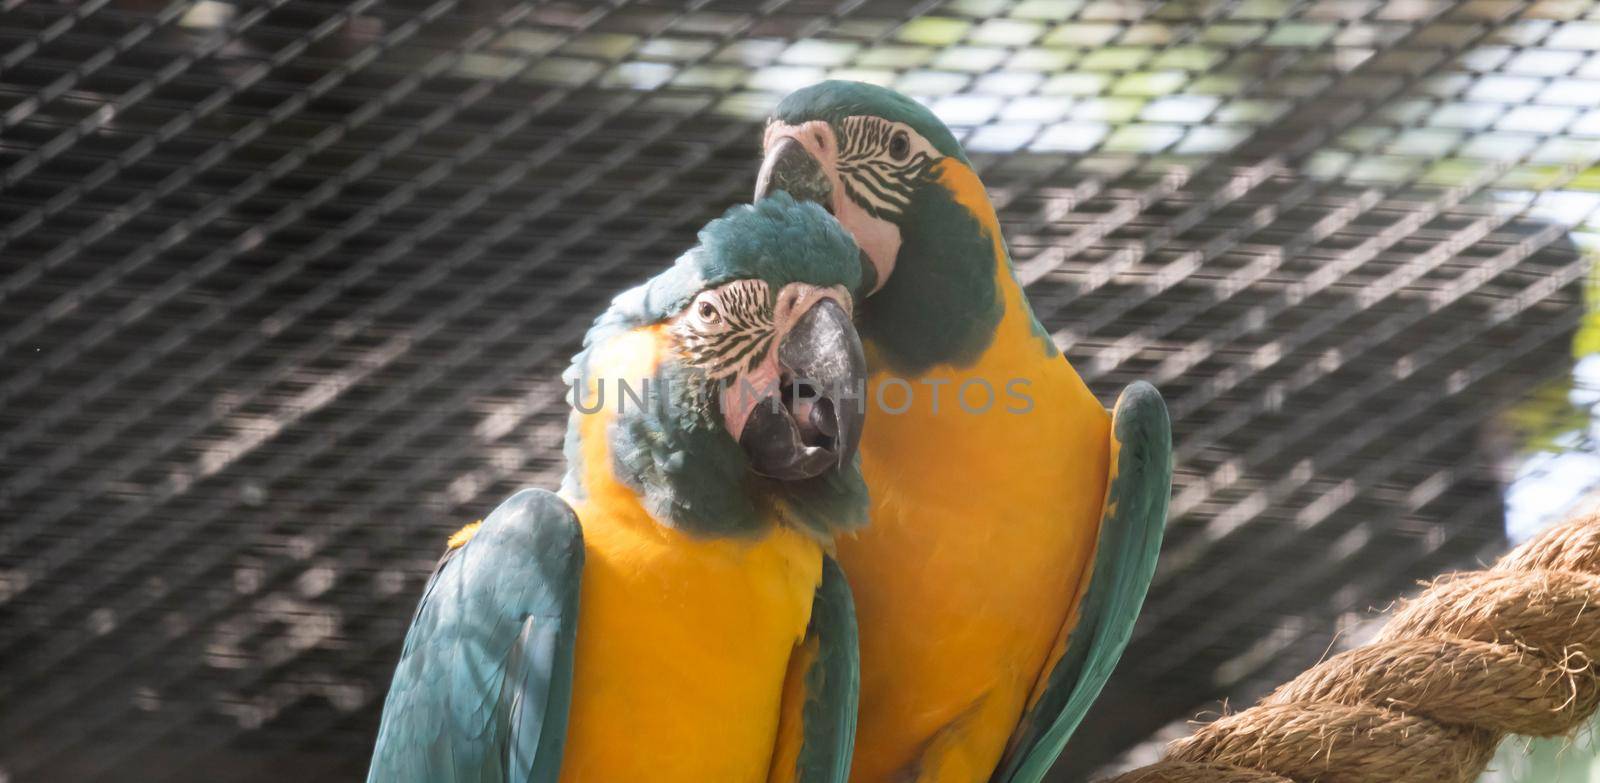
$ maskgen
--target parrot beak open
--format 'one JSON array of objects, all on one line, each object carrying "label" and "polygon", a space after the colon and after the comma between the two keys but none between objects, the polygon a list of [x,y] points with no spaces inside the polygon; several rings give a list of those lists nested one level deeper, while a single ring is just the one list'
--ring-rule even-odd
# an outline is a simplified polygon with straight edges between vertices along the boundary
[{"label": "parrot beak open", "polygon": [[781,372],[779,393],[761,400],[750,413],[738,439],[756,473],[785,481],[809,479],[849,463],[859,444],[865,417],[866,364],[862,344],[844,308],[831,299],[822,299],[810,307],[778,343],[777,360]]},{"label": "parrot beak open", "polygon": [[786,191],[797,200],[814,202],[824,207],[830,214],[834,214],[833,186],[819,161],[809,153],[799,141],[790,137],[778,140],[767,154],[758,175],[755,196],[756,201],[762,199],[779,190]]}]

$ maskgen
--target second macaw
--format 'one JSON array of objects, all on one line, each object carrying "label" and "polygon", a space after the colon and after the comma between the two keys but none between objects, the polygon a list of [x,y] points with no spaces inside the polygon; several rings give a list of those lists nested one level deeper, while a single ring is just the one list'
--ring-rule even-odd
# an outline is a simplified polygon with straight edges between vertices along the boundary
[{"label": "second macaw", "polygon": [[[848,772],[856,709],[856,636],[848,587],[824,548],[833,534],[865,523],[866,493],[855,454],[863,411],[832,395],[865,380],[864,358],[850,316],[861,275],[858,251],[842,228],[818,206],[780,199],[735,209],[700,232],[701,242],[667,271],[618,297],[592,328],[569,376],[575,397],[567,441],[568,472],[560,493],[526,489],[456,536],[421,598],[385,703],[369,783],[660,781],[666,783],[793,781],[843,783]],[[791,393],[802,377],[819,393]]]},{"label": "second macaw", "polygon": [[852,779],[861,783],[1039,781],[1054,761],[1121,656],[1153,574],[1170,491],[1170,424],[1157,390],[1140,382],[1125,389],[1109,415],[1064,358],[1033,313],[1017,279],[991,201],[955,137],[931,111],[905,96],[870,84],[830,81],[800,90],[780,102],[766,130],[757,198],[779,191],[823,204],[850,230],[870,264],[875,292],[858,306],[858,324],[876,394],[861,446],[874,523],[856,537],[839,540],[839,557],[854,593],[860,624],[862,664],[859,729]]}]

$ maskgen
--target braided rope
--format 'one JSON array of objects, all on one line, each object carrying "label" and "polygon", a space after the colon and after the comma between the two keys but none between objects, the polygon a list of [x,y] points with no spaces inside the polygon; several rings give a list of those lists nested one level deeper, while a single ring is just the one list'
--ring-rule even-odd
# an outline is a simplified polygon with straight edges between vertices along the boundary
[{"label": "braided rope", "polygon": [[1505,735],[1556,736],[1573,731],[1600,707],[1600,578],[1600,515],[1589,515],[1557,525],[1506,555],[1492,569],[1441,576],[1418,596],[1402,603],[1373,643],[1331,657],[1296,677],[1249,709],[1220,718],[1170,746],[1164,760],[1116,777],[1105,783],[1468,783],[1481,773]]}]

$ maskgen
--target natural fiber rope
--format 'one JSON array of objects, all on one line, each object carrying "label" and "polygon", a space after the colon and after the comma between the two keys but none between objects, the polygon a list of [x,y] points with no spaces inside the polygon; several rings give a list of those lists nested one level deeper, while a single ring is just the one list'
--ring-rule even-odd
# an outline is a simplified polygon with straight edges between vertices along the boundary
[{"label": "natural fiber rope", "polygon": [[1443,576],[1417,597],[1403,602],[1374,642],[1322,661],[1247,710],[1222,717],[1170,746],[1164,761],[1119,776],[1105,783],[1467,783],[1479,777],[1504,735],[1556,736],[1572,731],[1600,707],[1600,606],[1600,514],[1567,521],[1507,554],[1492,569]]}]

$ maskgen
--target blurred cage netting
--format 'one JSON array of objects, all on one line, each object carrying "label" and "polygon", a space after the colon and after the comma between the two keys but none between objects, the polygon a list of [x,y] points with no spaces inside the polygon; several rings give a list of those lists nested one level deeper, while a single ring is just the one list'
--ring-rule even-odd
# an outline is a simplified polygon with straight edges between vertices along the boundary
[{"label": "blurred cage netting", "polygon": [[1600,12],[1592,2],[1499,0],[1086,2],[1079,0],[653,2],[0,0],[0,781],[350,780],[361,776],[403,630],[446,535],[520,486],[557,484],[566,409],[558,376],[590,320],[617,290],[658,270],[692,242],[696,227],[752,192],[763,116],[784,92],[830,75],[884,82],[929,102],[961,135],[992,192],[1037,312],[1101,396],[1143,377],[1164,389],[1175,421],[1179,472],[1164,559],[1136,637],[1105,697],[1069,749],[1059,780],[1148,760],[1153,738],[1222,698],[1247,699],[1318,658],[1354,618],[1443,569],[1471,564],[1503,543],[1505,467],[1517,447],[1501,412],[1567,375],[1584,310],[1600,174]]}]

